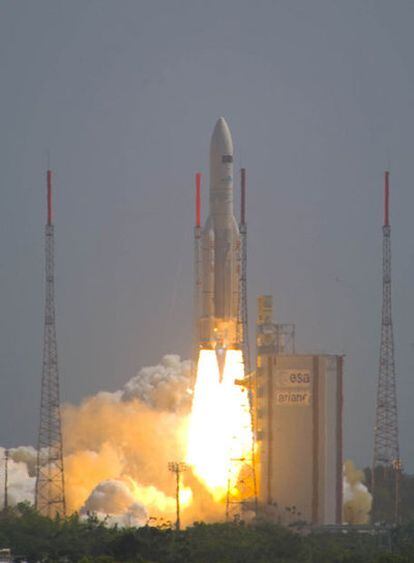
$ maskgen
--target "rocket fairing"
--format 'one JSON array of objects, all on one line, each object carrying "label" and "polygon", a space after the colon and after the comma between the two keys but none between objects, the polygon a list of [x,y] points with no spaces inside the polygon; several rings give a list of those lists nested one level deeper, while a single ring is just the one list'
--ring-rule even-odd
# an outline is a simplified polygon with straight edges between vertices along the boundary
[{"label": "rocket fairing", "polygon": [[240,302],[240,234],[233,207],[233,144],[230,130],[224,118],[220,117],[215,126],[210,145],[209,204],[209,214],[201,234],[201,283],[199,331],[200,330],[200,347],[221,348],[233,348],[239,346],[238,326]]}]

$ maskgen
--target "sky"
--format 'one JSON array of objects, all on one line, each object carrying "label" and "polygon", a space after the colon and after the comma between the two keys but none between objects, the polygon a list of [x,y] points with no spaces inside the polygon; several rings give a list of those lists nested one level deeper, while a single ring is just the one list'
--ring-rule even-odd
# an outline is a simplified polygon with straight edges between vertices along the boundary
[{"label": "sky", "polygon": [[401,452],[404,468],[414,473],[413,410],[414,384],[413,215],[414,47],[412,1],[264,0],[176,1],[88,0],[0,0],[0,193],[0,311],[0,445],[36,444],[40,398],[44,295],[45,171],[49,161],[54,173],[56,248],[56,291],[57,331],[62,400],[76,403],[99,390],[117,390],[143,366],[156,364],[168,352],[188,357],[191,349],[194,173],[203,172],[203,214],[206,218],[209,140],[218,116],[225,116],[233,135],[236,168],[245,166],[248,178],[248,275],[249,311],[253,341],[257,295],[273,294],[278,322],[296,322],[297,352],[345,354],[344,454],[363,466],[371,463],[380,334],[383,171],[390,168],[393,269],[393,306]]}]

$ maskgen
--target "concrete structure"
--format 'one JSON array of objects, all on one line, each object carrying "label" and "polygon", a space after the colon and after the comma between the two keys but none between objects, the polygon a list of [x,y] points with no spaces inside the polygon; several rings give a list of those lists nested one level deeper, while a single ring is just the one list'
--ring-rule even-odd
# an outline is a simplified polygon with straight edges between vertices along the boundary
[{"label": "concrete structure", "polygon": [[259,308],[257,328],[256,424],[259,453],[258,465],[259,481],[259,501],[265,512],[284,523],[300,520],[317,525],[340,524],[342,520],[342,385],[343,357],[334,355],[306,355],[281,353],[282,346],[278,340],[278,326],[272,322],[272,301],[270,296],[261,296],[259,300]]}]

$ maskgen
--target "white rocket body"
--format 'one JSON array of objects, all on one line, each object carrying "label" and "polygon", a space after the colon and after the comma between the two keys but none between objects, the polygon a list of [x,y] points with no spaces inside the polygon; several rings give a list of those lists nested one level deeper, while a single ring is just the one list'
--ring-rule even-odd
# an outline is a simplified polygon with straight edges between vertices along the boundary
[{"label": "white rocket body", "polygon": [[210,150],[210,163],[209,214],[201,236],[201,299],[200,338],[202,346],[228,348],[238,344],[237,328],[239,319],[240,251],[240,235],[233,207],[233,146],[230,129],[222,116],[217,122],[211,139]]}]

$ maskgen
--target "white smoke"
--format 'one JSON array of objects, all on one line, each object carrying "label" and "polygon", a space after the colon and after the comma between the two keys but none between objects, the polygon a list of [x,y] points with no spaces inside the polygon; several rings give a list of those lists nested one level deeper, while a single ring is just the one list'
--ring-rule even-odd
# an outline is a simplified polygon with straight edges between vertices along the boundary
[{"label": "white smoke", "polygon": [[143,526],[148,520],[148,513],[145,507],[136,501],[127,484],[122,481],[114,480],[108,480],[102,482],[94,488],[85,503],[80,514],[96,513],[100,518],[105,518],[109,515],[109,522],[114,524],[130,526]]},{"label": "white smoke", "polygon": [[[14,506],[19,503],[25,501],[34,502],[35,474],[36,450],[30,446],[16,448],[9,450],[8,471],[8,502],[9,506]],[[0,446],[0,461],[2,459],[0,475],[0,506],[4,507],[5,477],[5,449]]]},{"label": "white smoke", "polygon": [[155,366],[142,368],[138,374],[126,383],[120,396],[123,401],[129,401],[137,399],[143,402],[147,405],[158,410],[180,412],[190,407],[190,398],[189,387],[191,371],[191,361],[181,361],[179,355],[165,355],[160,364]]},{"label": "white smoke", "polygon": [[32,446],[21,446],[17,448],[13,448],[9,450],[9,455],[12,460],[17,463],[21,462],[26,464],[28,470],[29,476],[35,476],[36,471],[37,455],[37,450]]}]

